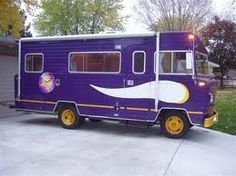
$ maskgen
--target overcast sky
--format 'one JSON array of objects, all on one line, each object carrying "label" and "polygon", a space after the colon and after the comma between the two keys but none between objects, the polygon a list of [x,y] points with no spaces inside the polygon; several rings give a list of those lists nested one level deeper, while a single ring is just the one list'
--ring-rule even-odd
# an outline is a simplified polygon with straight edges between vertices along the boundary
[{"label": "overcast sky", "polygon": [[[137,2],[137,0],[124,0],[124,9],[121,14],[128,15],[131,17],[128,20],[126,26],[125,24],[125,28],[126,32],[143,32],[147,31],[146,26],[142,24],[135,19],[135,15],[132,8],[135,2]],[[215,12],[219,14],[223,12],[228,8],[229,8],[229,3],[230,5],[231,0],[213,0],[213,6],[215,10]],[[34,32],[33,25],[31,28],[31,29],[33,36],[37,36],[37,32],[35,30]],[[32,18],[33,20],[33,18],[29,16],[27,20],[27,22],[31,22],[32,25]]]}]

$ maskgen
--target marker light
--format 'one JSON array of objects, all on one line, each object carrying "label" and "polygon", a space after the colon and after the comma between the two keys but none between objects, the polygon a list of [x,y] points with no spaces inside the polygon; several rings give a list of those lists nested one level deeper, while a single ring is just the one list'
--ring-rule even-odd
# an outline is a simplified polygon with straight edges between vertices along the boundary
[{"label": "marker light", "polygon": [[209,93],[210,101],[210,102],[212,105],[214,101],[214,97],[212,93]]},{"label": "marker light", "polygon": [[188,37],[189,40],[193,40],[194,39],[194,35],[193,34],[189,34]]},{"label": "marker light", "polygon": [[203,87],[207,84],[203,81],[198,81],[198,85],[199,87]]}]

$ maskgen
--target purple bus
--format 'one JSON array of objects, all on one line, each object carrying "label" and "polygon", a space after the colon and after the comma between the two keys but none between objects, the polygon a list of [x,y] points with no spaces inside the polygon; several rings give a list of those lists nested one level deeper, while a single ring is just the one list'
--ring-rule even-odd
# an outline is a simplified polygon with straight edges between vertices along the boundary
[{"label": "purple bus", "polygon": [[161,130],[167,137],[178,138],[184,136],[193,125],[208,127],[212,126],[218,119],[218,114],[213,110],[214,101],[218,85],[217,81],[208,76],[208,66],[207,51],[198,37],[189,32],[171,32],[135,34],[104,34],[24,38],[19,41],[19,68],[18,81],[16,85],[16,94],[15,107],[19,110],[58,114],[58,120],[61,126],[67,129],[72,129],[80,127],[84,122],[86,117],[92,121],[111,120],[124,121],[125,123],[134,122],[144,122],[144,124],[153,125],[160,124]]}]

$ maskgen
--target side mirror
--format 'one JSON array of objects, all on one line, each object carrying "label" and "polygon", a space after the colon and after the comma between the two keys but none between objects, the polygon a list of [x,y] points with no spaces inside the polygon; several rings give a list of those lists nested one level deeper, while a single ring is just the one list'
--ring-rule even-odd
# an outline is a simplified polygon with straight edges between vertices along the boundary
[{"label": "side mirror", "polygon": [[187,69],[191,70],[193,66],[192,61],[193,63],[193,56],[191,52],[187,52],[186,55],[186,69]]}]

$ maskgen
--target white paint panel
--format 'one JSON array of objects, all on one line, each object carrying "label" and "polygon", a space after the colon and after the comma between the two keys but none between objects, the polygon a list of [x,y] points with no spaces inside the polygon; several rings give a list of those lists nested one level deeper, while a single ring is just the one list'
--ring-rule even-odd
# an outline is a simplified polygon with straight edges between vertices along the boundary
[{"label": "white paint panel", "polygon": [[[93,88],[106,95],[118,98],[128,98],[132,99],[145,98],[151,98],[154,96],[150,93],[149,89],[151,82],[143,84],[142,84],[138,86],[131,87],[125,88],[104,88],[92,85],[91,85]],[[146,90],[148,91],[145,91]],[[141,92],[143,93],[140,93]]]},{"label": "white paint panel", "polygon": [[188,93],[187,91],[186,93],[186,89],[184,85],[176,82],[170,81],[159,81],[159,97],[160,101],[166,102],[169,103],[178,103],[185,99]]},{"label": "white paint panel", "polygon": [[[98,91],[106,95],[118,98],[137,99],[155,99],[155,96],[156,82],[154,81],[150,82],[148,82],[137,86],[125,88],[106,88],[100,87],[93,85],[89,85],[91,86]],[[159,81],[158,85],[157,85],[159,89],[159,100],[168,103],[176,103],[181,104],[187,101],[189,97],[189,92],[187,88],[182,84],[177,82],[169,81]]]}]

